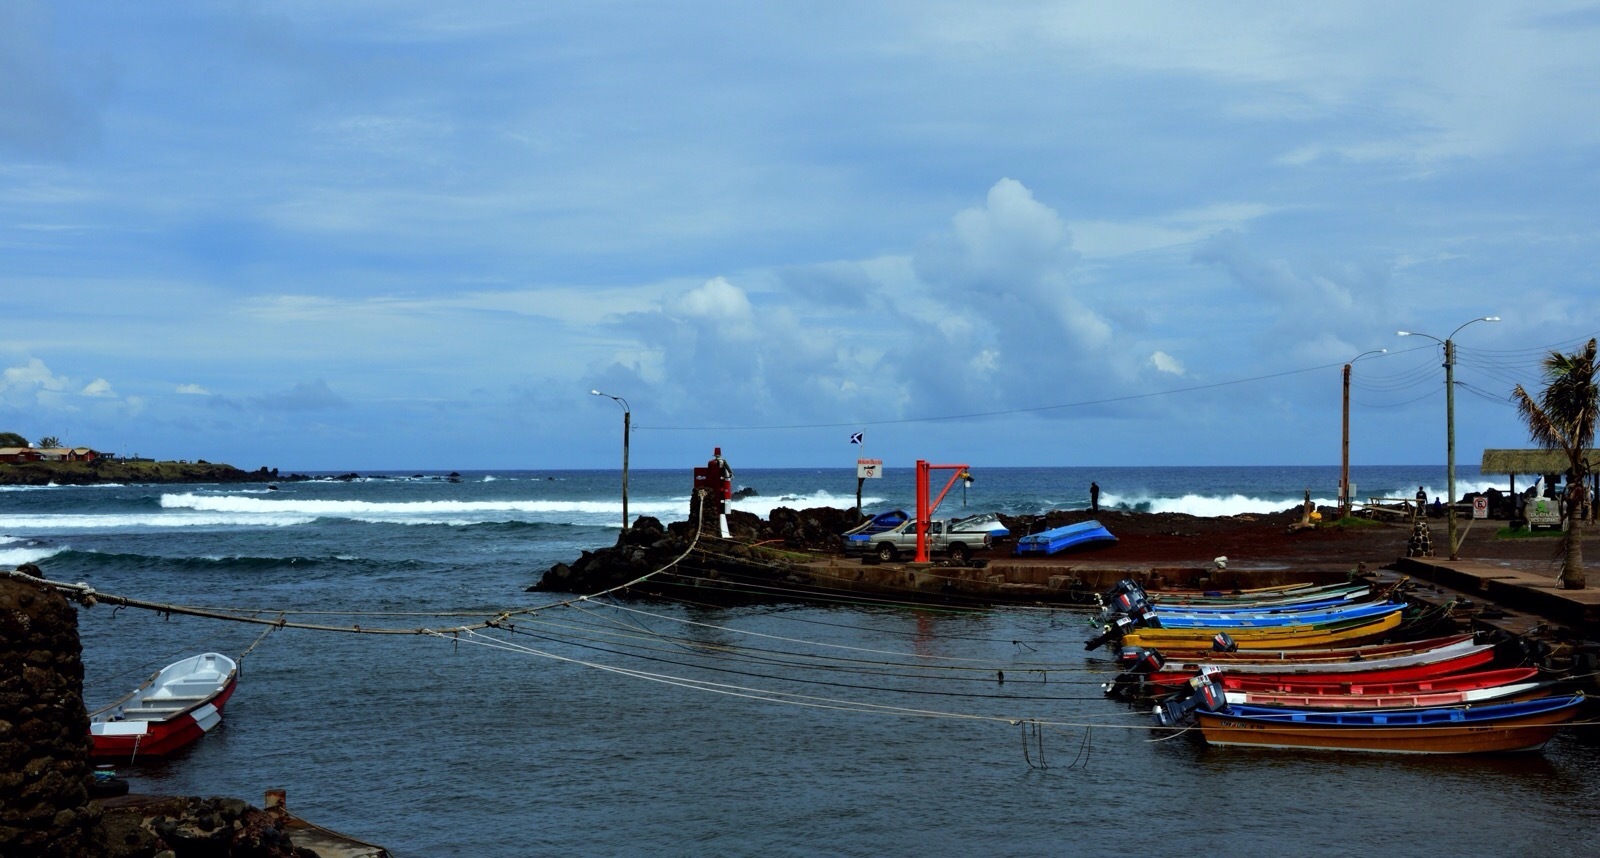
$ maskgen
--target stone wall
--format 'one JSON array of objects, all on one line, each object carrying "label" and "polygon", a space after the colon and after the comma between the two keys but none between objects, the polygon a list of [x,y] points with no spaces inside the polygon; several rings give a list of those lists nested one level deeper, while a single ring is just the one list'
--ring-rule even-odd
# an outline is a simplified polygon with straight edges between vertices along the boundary
[{"label": "stone wall", "polygon": [[33,858],[37,856],[93,856],[101,854],[98,834],[99,808],[88,803],[90,782],[88,721],[82,700],[83,668],[75,608],[62,595],[19,578],[0,578],[0,854],[12,858]]}]

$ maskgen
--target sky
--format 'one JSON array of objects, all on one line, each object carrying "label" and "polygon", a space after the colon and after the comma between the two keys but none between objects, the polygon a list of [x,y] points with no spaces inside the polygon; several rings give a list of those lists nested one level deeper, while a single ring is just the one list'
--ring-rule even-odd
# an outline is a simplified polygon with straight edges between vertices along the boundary
[{"label": "sky", "polygon": [[1441,340],[1455,342],[1457,464],[1476,465],[1483,448],[1532,446],[1508,396],[1514,384],[1541,390],[1539,358],[1600,333],[1600,3],[748,2],[214,2],[135,4],[11,0],[0,7],[0,430],[121,454],[308,470],[618,468],[624,405],[629,409],[632,468],[691,468],[720,446],[735,467],[848,467],[862,454],[898,468],[920,460],[990,466],[1338,465],[1341,454],[1344,364],[1352,362],[1349,415],[1352,464],[1444,464],[1449,423]]}]

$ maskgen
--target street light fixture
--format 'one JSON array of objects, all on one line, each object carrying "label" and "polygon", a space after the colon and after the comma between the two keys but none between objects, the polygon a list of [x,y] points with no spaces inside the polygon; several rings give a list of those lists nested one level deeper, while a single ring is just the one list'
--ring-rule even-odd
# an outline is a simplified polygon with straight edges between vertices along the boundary
[{"label": "street light fixture", "polygon": [[1350,413],[1349,400],[1351,373],[1351,364],[1369,355],[1386,354],[1386,349],[1368,350],[1343,365],[1343,409],[1342,458],[1340,486],[1340,517],[1345,518],[1349,516],[1352,503],[1349,479],[1349,417]]},{"label": "street light fixture", "polygon": [[1424,333],[1405,331],[1396,332],[1401,336],[1422,336],[1440,343],[1444,349],[1444,366],[1446,373],[1447,413],[1448,503],[1447,507],[1450,560],[1458,560],[1458,553],[1455,497],[1455,439],[1453,367],[1455,362],[1453,340],[1456,334],[1469,325],[1478,322],[1499,322],[1500,316],[1488,316],[1473,319],[1461,325],[1443,340]]},{"label": "street light fixture", "polygon": [[593,388],[590,394],[610,398],[619,404],[623,409],[624,413],[622,459],[622,534],[626,535],[629,528],[628,500],[629,460],[629,440],[631,425],[631,409],[624,398],[604,393]]}]

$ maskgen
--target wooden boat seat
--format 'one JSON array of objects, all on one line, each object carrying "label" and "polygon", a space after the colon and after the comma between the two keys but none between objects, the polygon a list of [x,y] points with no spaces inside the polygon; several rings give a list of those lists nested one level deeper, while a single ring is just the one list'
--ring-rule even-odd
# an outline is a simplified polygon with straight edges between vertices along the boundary
[{"label": "wooden boat seat", "polygon": [[185,696],[177,695],[148,698],[145,705],[184,701],[190,702],[203,700],[210,696],[209,694],[202,694],[198,695]]}]

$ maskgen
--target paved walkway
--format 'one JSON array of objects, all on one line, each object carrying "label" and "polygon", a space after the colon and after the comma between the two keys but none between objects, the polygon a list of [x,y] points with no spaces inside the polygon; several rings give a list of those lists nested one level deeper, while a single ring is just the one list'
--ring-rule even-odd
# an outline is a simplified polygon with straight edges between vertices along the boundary
[{"label": "paved walkway", "polygon": [[[1409,557],[1399,559],[1390,568],[1413,578],[1435,583],[1469,597],[1512,611],[1524,612],[1554,623],[1568,626],[1590,638],[1600,633],[1600,577],[1591,570],[1587,576],[1589,587],[1583,590],[1563,590],[1556,587],[1559,569],[1546,563],[1532,564],[1463,559],[1454,561],[1437,557]],[[1536,623],[1520,622],[1523,631]]]}]

